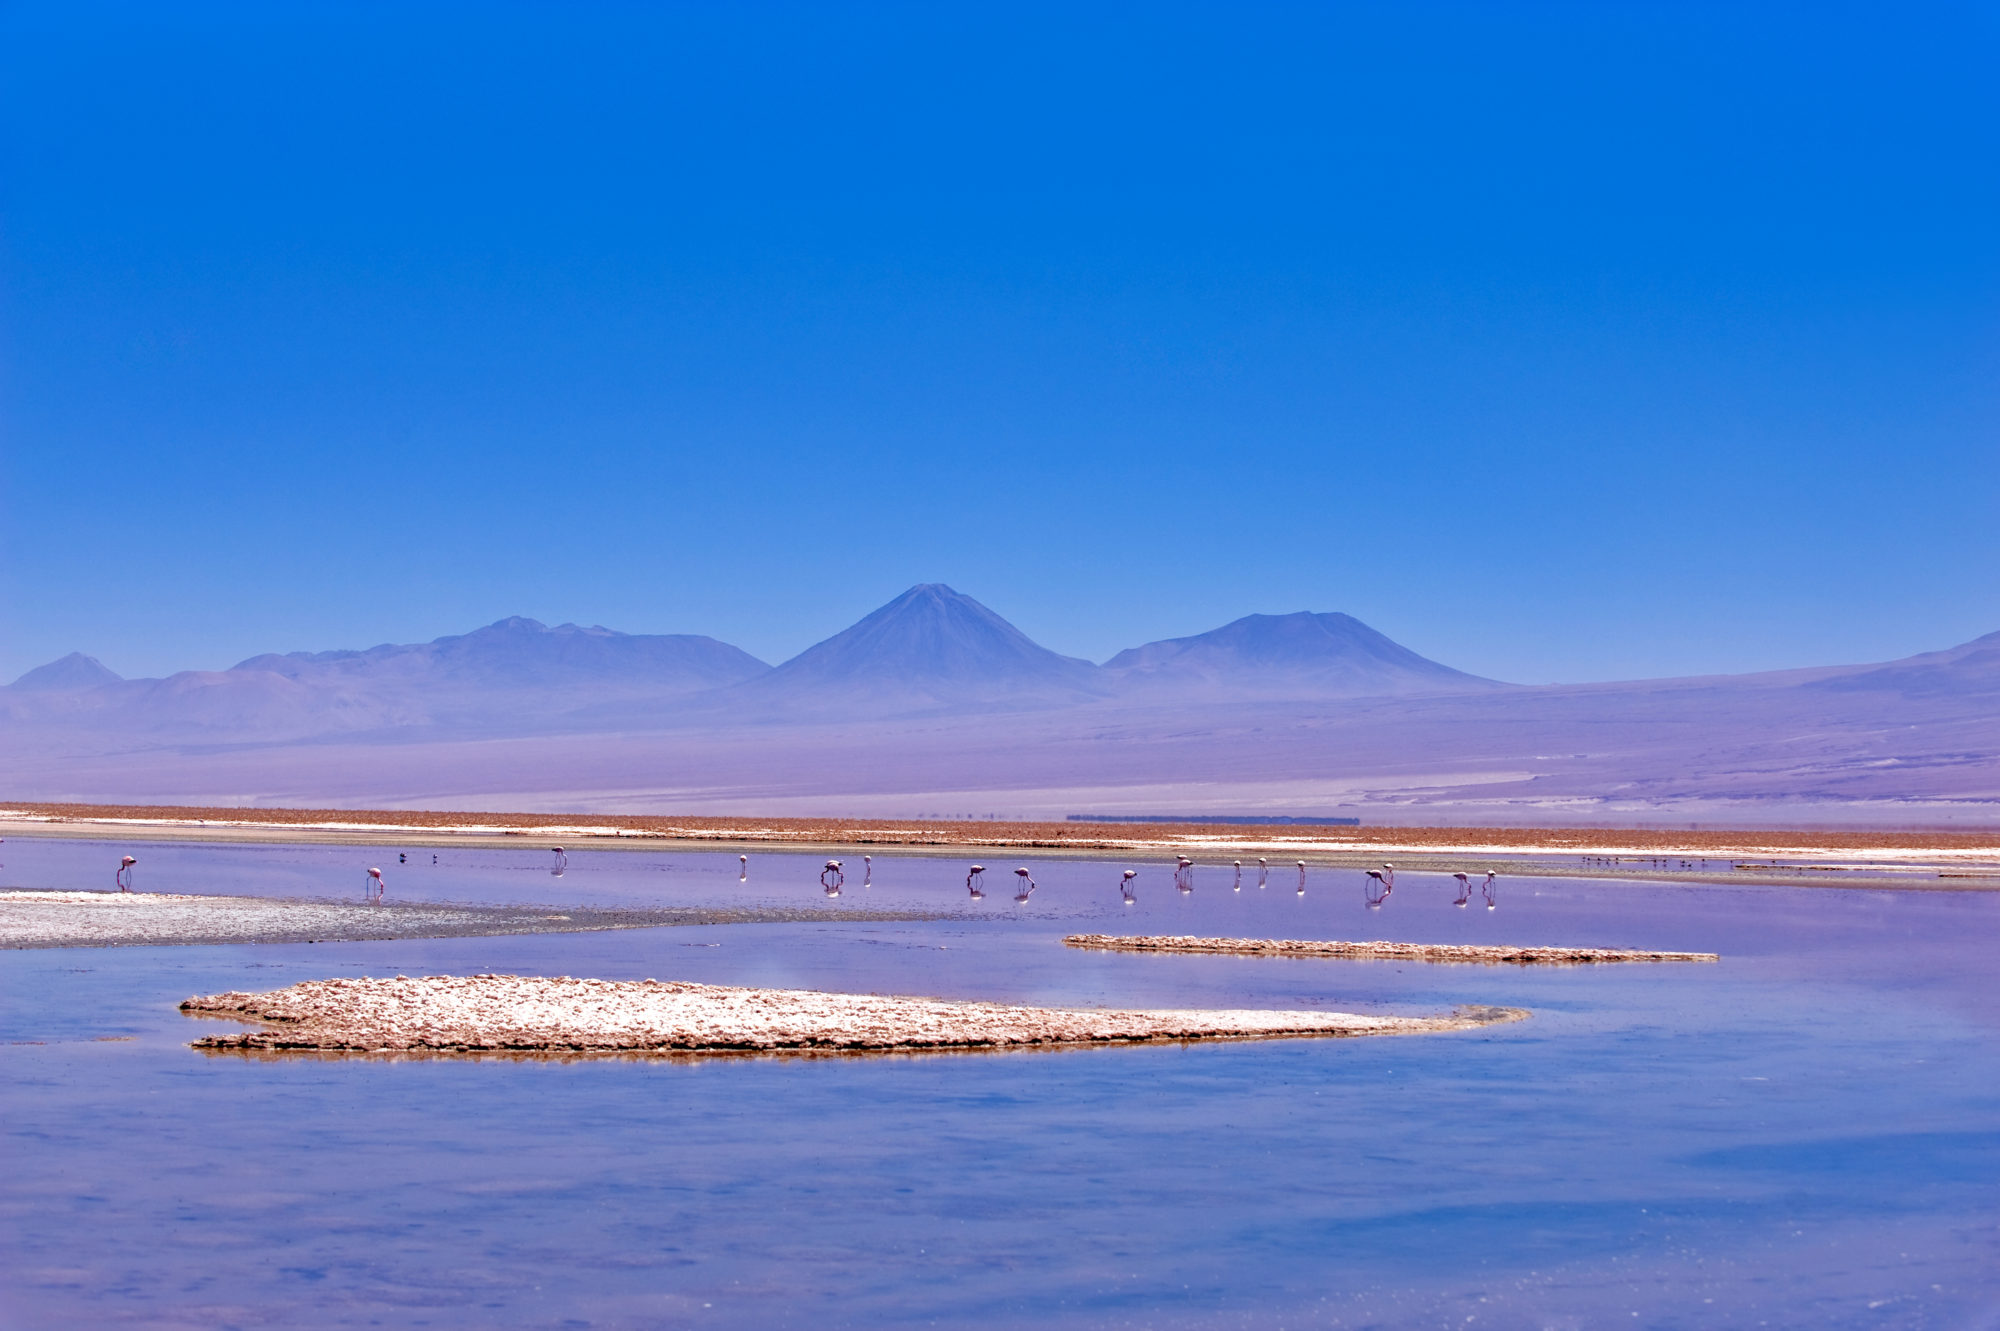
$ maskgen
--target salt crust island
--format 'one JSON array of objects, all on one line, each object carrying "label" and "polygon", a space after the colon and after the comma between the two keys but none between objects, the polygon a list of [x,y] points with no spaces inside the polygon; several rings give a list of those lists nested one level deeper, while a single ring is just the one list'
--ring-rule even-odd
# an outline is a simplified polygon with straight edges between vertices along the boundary
[{"label": "salt crust island", "polygon": [[1318,1011],[1040,1008],[981,1002],[720,986],[655,980],[623,981],[483,974],[466,977],[339,978],[305,982],[267,993],[231,992],[185,1000],[180,1010],[191,1015],[259,1022],[263,1029],[204,1037],[193,1046],[207,1051],[430,1055],[652,1056],[953,1051],[1276,1038],[1412,1034],[1466,1030],[1527,1016],[1521,1008],[1461,1007],[1448,1016],[1392,1017]]},{"label": "salt crust island", "polygon": [[1180,936],[1119,936],[1090,934],[1066,936],[1064,942],[1068,947],[1090,950],[1312,958],[1368,959],[1444,963],[1538,965],[1584,965],[1629,962],[1718,962],[1719,954],[1709,953],[1570,947],[1432,944],[1378,941],[1283,940]]}]

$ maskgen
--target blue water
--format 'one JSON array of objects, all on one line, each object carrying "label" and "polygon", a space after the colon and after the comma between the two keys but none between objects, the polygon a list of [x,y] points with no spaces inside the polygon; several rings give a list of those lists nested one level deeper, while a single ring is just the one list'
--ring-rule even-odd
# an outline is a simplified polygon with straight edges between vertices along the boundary
[{"label": "blue water", "polygon": [[[426,942],[0,952],[0,1317],[7,1325],[576,1327],[933,1325],[1201,1327],[2000,1326],[2000,896],[1502,879],[1496,910],[1452,907],[1449,880],[1406,875],[1384,909],[1366,910],[1356,872],[1314,869],[1301,899],[1294,870],[1232,893],[1228,867],[1201,866],[1187,895],[1160,862],[1029,861],[1041,886],[1025,907],[1012,902],[1014,860],[989,856],[985,902],[966,899],[963,860],[879,855],[866,890],[855,854],[839,901],[822,896],[816,857],[754,853],[746,884],[733,854],[575,852],[559,880],[546,850],[387,852],[366,849],[10,841],[0,848],[0,885],[99,887],[129,849],[145,889],[359,897],[365,866],[383,866],[393,899],[612,904],[763,904],[964,908],[936,922],[754,925]],[[204,1029],[173,1009],[185,995],[334,975],[492,971],[793,986],[1062,1003],[1275,1006],[1417,1013],[1474,1001],[1532,1008],[1530,1021],[1456,1035],[909,1058],[571,1062],[244,1059],[185,1048]],[[1057,941],[1075,929],[1619,945],[1719,950],[1720,965],[1549,970],[1077,953]],[[1123,867],[1142,870],[1130,908],[1115,888]]]}]

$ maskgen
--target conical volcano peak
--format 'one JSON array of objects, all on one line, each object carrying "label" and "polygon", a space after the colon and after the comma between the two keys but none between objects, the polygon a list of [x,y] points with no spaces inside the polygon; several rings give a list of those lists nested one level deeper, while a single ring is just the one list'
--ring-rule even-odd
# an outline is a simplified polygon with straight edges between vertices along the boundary
[{"label": "conical volcano peak", "polygon": [[866,694],[912,693],[930,702],[1047,692],[1071,696],[1092,690],[1098,671],[1091,663],[1060,655],[1040,646],[990,608],[940,582],[915,585],[850,627],[782,664],[769,680],[771,688],[794,694],[824,690]]},{"label": "conical volcano peak", "polygon": [[13,683],[12,687],[27,692],[80,692],[106,684],[120,682],[121,678],[95,658],[80,652],[73,652],[63,657],[28,671]]}]

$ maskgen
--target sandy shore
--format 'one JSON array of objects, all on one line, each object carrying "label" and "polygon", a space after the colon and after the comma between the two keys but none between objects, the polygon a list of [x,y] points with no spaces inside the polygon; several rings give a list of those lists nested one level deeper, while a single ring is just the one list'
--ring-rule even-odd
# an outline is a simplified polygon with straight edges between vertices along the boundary
[{"label": "sandy shore", "polygon": [[941,916],[924,912],[770,908],[724,909],[692,908],[630,909],[469,906],[416,903],[371,905],[327,901],[171,894],[0,890],[0,948],[35,948],[367,941],[507,935],[714,924],[936,919]]},{"label": "sandy shore", "polygon": [[1451,872],[1475,867],[1500,873],[1795,885],[2000,890],[2000,833],[1572,828],[1269,826],[833,819],[139,806],[15,803],[0,805],[0,836],[495,847],[558,841],[576,848],[658,850],[671,847],[731,850],[770,847],[807,851],[893,847],[905,854],[958,855],[1003,849],[1026,856],[1127,857],[1183,852],[1206,864],[1264,856],[1280,866],[1301,858],[1316,866],[1361,867],[1389,860],[1412,872]]},{"label": "sandy shore", "polygon": [[1119,936],[1093,934],[1066,936],[1065,945],[1086,950],[1237,955],[1300,958],[1337,958],[1456,963],[1533,965],[1538,964],[1573,965],[1632,962],[1717,962],[1718,954],[1708,953],[1560,947],[1427,944],[1382,941],[1368,942],[1250,939],[1180,936]]},{"label": "sandy shore", "polygon": [[234,992],[187,999],[184,1013],[264,1023],[261,1030],[202,1038],[194,1047],[210,1050],[434,1054],[653,1055],[923,1051],[1422,1033],[1461,1030],[1526,1016],[1518,1009],[1468,1008],[1445,1017],[1377,1017],[1313,1011],[1040,1008],[987,1003],[661,982],[477,975],[468,977],[330,979],[259,994]]}]

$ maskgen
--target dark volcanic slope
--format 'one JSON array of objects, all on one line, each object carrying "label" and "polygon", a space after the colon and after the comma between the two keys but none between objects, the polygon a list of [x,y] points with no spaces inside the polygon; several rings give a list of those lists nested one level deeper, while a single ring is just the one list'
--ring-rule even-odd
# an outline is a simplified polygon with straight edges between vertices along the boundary
[{"label": "dark volcanic slope", "polygon": [[1201,701],[1286,698],[1311,699],[1490,689],[1503,686],[1426,659],[1346,614],[1301,612],[1284,615],[1249,615],[1208,633],[1151,643],[1119,653],[1105,665],[1126,691],[1150,699],[1173,695]]}]

